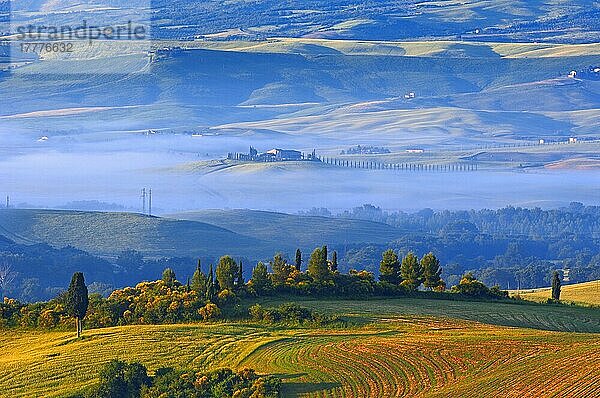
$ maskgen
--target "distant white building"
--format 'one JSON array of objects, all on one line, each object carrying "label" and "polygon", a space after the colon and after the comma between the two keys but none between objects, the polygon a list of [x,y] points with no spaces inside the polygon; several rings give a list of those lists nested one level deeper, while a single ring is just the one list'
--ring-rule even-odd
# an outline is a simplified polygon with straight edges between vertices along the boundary
[{"label": "distant white building", "polygon": [[539,142],[540,146],[541,145],[545,144],[545,140],[544,139],[540,139]]},{"label": "distant white building", "polygon": [[275,159],[280,160],[301,160],[302,158],[302,153],[298,151],[292,150],[272,149],[268,151],[267,150],[266,154],[274,157]]}]

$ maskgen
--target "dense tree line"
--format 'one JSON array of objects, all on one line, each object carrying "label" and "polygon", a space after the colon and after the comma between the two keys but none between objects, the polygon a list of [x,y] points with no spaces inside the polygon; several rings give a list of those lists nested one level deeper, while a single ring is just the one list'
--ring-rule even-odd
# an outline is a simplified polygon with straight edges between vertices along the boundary
[{"label": "dense tree line", "polygon": [[[114,290],[107,299],[98,294],[89,294],[83,275],[75,272],[68,290],[50,301],[31,304],[23,304],[13,299],[6,299],[0,305],[0,326],[40,327],[49,328],[68,325],[75,317],[78,337],[82,330],[81,320],[85,319],[86,327],[92,328],[134,324],[156,324],[251,318],[258,321],[296,323],[334,323],[340,321],[293,305],[284,305],[275,309],[253,306],[248,309],[248,303],[258,296],[287,297],[291,295],[318,297],[367,298],[377,296],[390,296],[395,297],[414,294],[419,290],[430,290],[446,299],[446,284],[441,278],[441,263],[432,252],[419,258],[411,251],[400,260],[397,253],[388,248],[381,256],[379,282],[371,272],[352,270],[344,275],[337,268],[337,253],[324,246],[315,249],[310,256],[306,269],[302,268],[302,254],[298,249],[294,264],[290,264],[282,254],[276,254],[267,266],[261,261],[253,268],[250,280],[246,282],[243,275],[243,263],[229,256],[222,256],[215,268],[211,264],[206,272],[199,261],[191,278],[184,284],[178,281],[175,273],[171,268],[164,269],[161,280],[140,283],[135,286]],[[466,297],[490,299],[507,298],[506,294],[495,288],[490,289],[467,273],[451,291]]]},{"label": "dense tree line", "polygon": [[[363,269],[379,277],[380,253],[390,247],[402,257],[411,252],[421,254],[433,251],[439,260],[445,264],[442,276],[450,286],[458,283],[466,272],[470,272],[489,286],[497,284],[506,289],[546,287],[554,270],[569,268],[572,283],[600,279],[600,208],[574,203],[568,207],[555,210],[527,209],[509,207],[500,210],[440,211],[424,210],[416,213],[388,212],[368,204],[336,216],[384,222],[399,228],[401,237],[387,244],[354,244],[330,247],[332,267],[346,275],[353,269]],[[145,258],[143,254],[132,250],[124,251],[110,261],[70,247],[57,249],[45,244],[22,245],[0,235],[0,296],[7,296],[25,302],[48,300],[65,290],[65,285],[75,271],[85,272],[90,293],[98,293],[106,297],[117,287],[136,285],[140,280],[151,280],[166,268],[174,270],[177,275],[186,275],[194,259],[185,257]],[[291,254],[293,262],[282,262],[284,255],[263,265],[276,267],[278,278],[291,276],[301,282],[301,275],[294,274],[292,268],[299,270],[310,263],[299,252]],[[246,267],[234,280],[250,276],[253,267]],[[315,209],[311,214],[334,216],[326,209]],[[354,284],[356,280],[347,278],[337,284]],[[237,259],[247,264],[257,263],[249,258]],[[216,262],[218,258],[202,258],[204,263]],[[369,283],[364,283],[363,288],[369,289]],[[273,281],[281,284],[281,279]]]},{"label": "dense tree line", "polygon": [[[415,213],[397,212],[387,212],[378,207],[371,205],[365,205],[340,213],[336,217],[366,220],[384,223],[415,233],[424,233],[442,235],[470,232],[498,236],[522,236],[532,238],[541,238],[560,237],[565,235],[600,238],[600,206],[586,206],[574,201],[570,206],[558,209],[546,210],[539,208],[532,208],[508,207],[496,210],[485,209],[481,210],[459,211],[435,211],[428,208]],[[323,208],[316,211],[323,214]]]},{"label": "dense tree line", "polygon": [[400,229],[403,236],[387,244],[349,245],[339,248],[341,269],[360,267],[377,274],[379,253],[387,247],[392,247],[403,256],[409,252],[424,253],[432,249],[446,265],[442,276],[449,285],[457,284],[466,272],[470,272],[489,285],[497,284],[507,289],[547,287],[553,272],[560,269],[570,269],[570,281],[574,283],[600,279],[600,207],[573,203],[569,206],[554,210],[530,209],[510,207],[497,210],[435,211],[427,209],[414,213],[388,212],[371,205],[366,205],[335,215],[326,209],[314,209],[302,214],[357,219],[386,223]]},{"label": "dense tree line", "polygon": [[253,369],[245,369],[235,372],[230,369],[220,369],[208,372],[203,372],[192,370],[179,370],[172,368],[162,368],[157,370],[153,376],[149,375],[145,366],[136,362],[132,363],[116,360],[112,360],[101,369],[99,376],[99,384],[69,398],[165,398],[172,397],[201,398],[276,398],[280,396],[281,380],[272,376],[259,376]]}]

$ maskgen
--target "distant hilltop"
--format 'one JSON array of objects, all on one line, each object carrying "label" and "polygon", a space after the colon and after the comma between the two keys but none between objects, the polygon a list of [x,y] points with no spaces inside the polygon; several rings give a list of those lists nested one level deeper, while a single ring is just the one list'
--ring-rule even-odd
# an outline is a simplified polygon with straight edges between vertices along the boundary
[{"label": "distant hilltop", "polygon": [[316,150],[313,150],[312,153],[306,154],[296,150],[274,148],[260,154],[257,149],[251,146],[248,153],[228,153],[227,158],[228,160],[232,160],[256,162],[270,162],[293,161],[320,161],[316,154]]}]

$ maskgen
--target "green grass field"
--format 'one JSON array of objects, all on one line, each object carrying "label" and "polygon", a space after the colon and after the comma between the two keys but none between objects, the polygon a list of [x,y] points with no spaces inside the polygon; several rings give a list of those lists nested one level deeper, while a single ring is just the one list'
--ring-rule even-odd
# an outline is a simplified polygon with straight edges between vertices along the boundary
[{"label": "green grass field", "polygon": [[[570,302],[600,306],[600,281],[592,281],[588,282],[562,286],[561,291],[561,301],[566,302]],[[518,293],[521,298],[532,301],[543,302],[550,298],[551,298],[551,288],[543,288],[541,289],[537,289],[522,291]],[[512,291],[511,294],[516,295],[517,291]]]},{"label": "green grass field", "polygon": [[[315,328],[272,326],[243,323],[119,327],[85,331],[83,340],[77,341],[71,332],[3,331],[0,338],[0,397],[60,397],[94,383],[99,366],[114,358],[142,362],[152,371],[164,366],[187,367],[202,369],[251,367],[262,373],[277,374],[284,380],[284,397],[393,397],[414,396],[433,397],[466,396],[472,397],[513,396],[538,397],[542,396],[587,397],[600,393],[596,381],[600,374],[600,314],[596,309],[569,307],[542,306],[534,304],[511,305],[492,303],[457,302],[409,299],[396,300],[301,302],[326,312],[342,313],[356,321],[343,328]],[[530,328],[504,327],[503,318]],[[561,331],[542,331],[550,325]]]}]

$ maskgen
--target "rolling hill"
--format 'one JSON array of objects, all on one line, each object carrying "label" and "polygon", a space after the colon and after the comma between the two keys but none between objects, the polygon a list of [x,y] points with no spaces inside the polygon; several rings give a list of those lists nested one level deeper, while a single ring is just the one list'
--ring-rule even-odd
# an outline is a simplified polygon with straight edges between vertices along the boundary
[{"label": "rolling hill", "polygon": [[324,244],[339,246],[346,244],[367,243],[387,243],[402,235],[402,231],[385,224],[358,220],[349,220],[320,217],[299,216],[273,212],[246,210],[206,210],[173,214],[168,217],[217,225],[233,231],[238,231],[259,240],[280,242],[287,246],[294,243],[299,247],[311,250]]},{"label": "rolling hill", "polygon": [[[515,317],[513,305],[461,302],[452,303],[454,310],[447,316],[414,315],[415,311],[432,306],[429,300],[399,300],[325,302],[325,310],[359,320],[360,325],[340,328],[272,326],[249,323],[228,323],[154,326],[150,325],[121,327],[84,331],[84,338],[77,342],[72,332],[5,330],[0,337],[0,363],[5,365],[0,375],[0,396],[20,398],[34,396],[65,397],[96,381],[98,367],[113,358],[141,362],[152,371],[168,366],[206,370],[224,367],[257,369],[261,373],[277,374],[284,379],[283,397],[408,397],[412,396],[435,397],[459,396],[488,397],[493,395],[533,397],[546,396],[584,397],[597,395],[600,363],[600,347],[597,334],[600,327],[598,313],[590,309],[568,308],[569,314],[556,314],[561,308],[519,304],[519,316]],[[534,329],[557,321],[566,319],[569,330],[596,331],[591,333],[550,332]],[[496,327],[494,319],[502,324],[503,319],[527,321],[531,329]],[[453,315],[462,313],[481,318],[478,322],[461,320]],[[436,302],[438,312],[444,302]]]},{"label": "rolling hill", "polygon": [[290,255],[299,247],[309,252],[318,246],[325,244],[340,246],[346,243],[385,243],[400,236],[402,232],[388,225],[373,222],[297,216],[283,214],[245,210],[193,212],[174,215],[167,218],[145,216],[140,214],[49,210],[2,210],[0,214],[0,233],[20,243],[30,244],[43,242],[58,247],[72,246],[96,255],[114,256],[125,250],[134,249],[150,257],[218,257],[225,254],[245,257],[254,260],[269,258],[276,252],[280,251]]},{"label": "rolling hill", "polygon": [[[166,39],[188,39],[203,37],[226,39],[241,38],[252,40],[275,36],[375,40],[395,40],[425,38],[430,39],[464,38],[471,39],[515,41],[592,42],[598,39],[598,5],[590,0],[578,1],[504,0],[491,3],[480,0],[438,2],[434,0],[419,1],[367,0],[356,1],[344,0],[279,1],[267,0],[232,2],[213,0],[198,3],[192,0],[160,1],[139,1],[135,3],[138,9],[154,13],[152,37]],[[72,2],[12,0],[13,18],[20,22],[25,17],[34,18],[43,22],[81,20],[92,15],[99,22],[111,21],[111,16],[131,13],[128,2],[111,0]]]},{"label": "rolling hill", "polygon": [[216,256],[228,253],[236,255],[256,255],[269,244],[213,225],[197,222],[173,220],[128,213],[111,213],[43,210],[5,210],[0,212],[0,228],[3,234],[17,242],[30,244],[42,242],[58,247],[71,246],[99,255],[114,256],[120,252],[129,249],[137,250],[148,256]]},{"label": "rolling hill", "polygon": [[[561,301],[600,306],[600,281],[592,281],[583,283],[562,286],[561,291]],[[526,290],[518,292],[519,296],[524,299],[539,302],[543,302],[551,298],[551,288],[542,288],[544,289]],[[511,294],[516,295],[517,291],[513,291]]]}]

